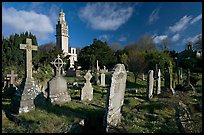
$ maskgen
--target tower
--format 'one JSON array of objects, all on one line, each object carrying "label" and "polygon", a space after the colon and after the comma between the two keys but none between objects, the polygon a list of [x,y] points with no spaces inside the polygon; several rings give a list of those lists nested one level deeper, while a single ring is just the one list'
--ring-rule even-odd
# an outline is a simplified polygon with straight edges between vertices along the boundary
[{"label": "tower", "polygon": [[68,25],[66,23],[65,18],[65,14],[62,10],[59,14],[59,18],[58,22],[56,26],[56,46],[57,46],[61,49],[62,49],[66,57],[67,54],[68,56],[68,37],[69,39],[68,30]]}]

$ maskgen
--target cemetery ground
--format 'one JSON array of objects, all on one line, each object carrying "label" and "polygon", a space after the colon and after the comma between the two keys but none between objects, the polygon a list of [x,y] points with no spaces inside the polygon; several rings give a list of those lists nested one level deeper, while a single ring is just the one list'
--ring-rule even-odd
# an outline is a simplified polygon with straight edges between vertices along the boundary
[{"label": "cemetery ground", "polygon": [[[139,78],[135,84],[134,82],[134,78],[132,73],[128,72],[125,95],[124,104],[122,108],[122,118],[121,123],[109,132],[122,133],[180,133],[184,132],[197,133],[202,133],[202,75],[199,75],[200,79],[195,87],[197,91],[176,91],[176,95],[173,95],[169,92],[162,89],[161,95],[155,96],[149,100],[146,99],[146,81]],[[103,119],[105,111],[106,97],[107,89],[111,86],[102,87],[92,83],[94,91],[93,100],[84,102],[80,101],[80,91],[83,87],[84,79],[81,77],[65,77],[68,83],[68,92],[71,97],[72,101],[61,105],[52,105],[45,100],[37,104],[35,110],[17,115],[12,114],[8,112],[11,101],[11,97],[2,96],[2,132],[5,133],[73,133],[80,132],[84,133],[97,132],[105,132],[103,125]],[[106,73],[106,83],[110,80],[108,76],[112,73]],[[71,85],[75,82],[78,82],[78,86]],[[165,86],[163,80],[161,86]],[[93,83],[94,76],[91,81]]]}]

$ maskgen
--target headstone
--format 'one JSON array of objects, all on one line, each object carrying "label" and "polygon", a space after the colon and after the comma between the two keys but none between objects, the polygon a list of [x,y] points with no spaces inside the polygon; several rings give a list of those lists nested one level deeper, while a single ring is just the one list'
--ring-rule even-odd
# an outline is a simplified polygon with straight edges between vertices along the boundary
[{"label": "headstone", "polygon": [[190,83],[190,69],[187,69],[187,84],[189,87]]},{"label": "headstone", "polygon": [[12,69],[11,74],[7,74],[7,77],[10,77],[10,86],[13,87],[14,85],[14,80],[16,76],[17,78],[17,74],[14,74],[14,71]]},{"label": "headstone", "polygon": [[158,77],[156,81],[156,93],[157,95],[161,93],[161,72],[159,68],[157,75],[158,73],[157,77],[158,75]]},{"label": "headstone", "polygon": [[142,75],[142,80],[145,81],[145,77],[143,72]]},{"label": "headstone", "polygon": [[112,126],[117,126],[118,124],[121,120],[121,110],[122,104],[123,106],[125,92],[126,86],[127,73],[123,64],[117,64],[114,68],[114,72],[112,75],[111,82],[111,86],[107,94],[106,108],[106,112],[104,118],[104,125],[106,129],[107,133],[109,131]]},{"label": "headstone", "polygon": [[81,76],[80,73],[81,71],[80,70],[76,70],[76,77],[80,77]]},{"label": "headstone", "polygon": [[101,86],[105,86],[105,75],[102,71],[101,76]]},{"label": "headstone", "polygon": [[100,68],[99,69],[98,61],[97,59],[97,65],[96,66],[97,72],[98,72]]},{"label": "headstone", "polygon": [[183,79],[182,68],[179,68],[179,74],[181,81]]},{"label": "headstone", "polygon": [[84,77],[86,81],[85,85],[84,86],[81,91],[81,99],[82,101],[87,100],[91,101],[93,98],[93,89],[92,85],[90,81],[92,77],[91,72],[90,74],[90,70],[88,70],[88,71],[85,75]]},{"label": "headstone", "polygon": [[168,67],[166,67],[165,74],[165,82],[164,83],[166,88],[170,90],[171,90],[172,94],[175,94],[175,92],[172,85],[173,79],[173,74],[172,76],[173,72],[173,69],[171,61],[170,60]]},{"label": "headstone", "polygon": [[153,76],[154,72],[153,70],[149,70],[147,77],[147,99],[149,99],[153,97],[153,92],[154,84],[154,80]]},{"label": "headstone", "polygon": [[48,98],[52,104],[60,104],[71,101],[71,98],[67,91],[67,82],[61,75],[61,69],[63,65],[64,64],[65,64],[62,60],[59,55],[58,55],[54,62],[51,62],[52,65],[53,63],[56,69],[56,73],[55,77],[54,77],[49,81],[49,85]]},{"label": "headstone", "polygon": [[22,82],[22,86],[19,88],[15,94],[13,99],[12,100],[11,109],[17,113],[28,112],[35,109],[34,100],[36,97],[40,92],[40,90],[38,86],[35,82],[32,76],[32,50],[37,50],[38,47],[33,45],[32,44],[32,39],[27,38],[26,40],[26,44],[20,44],[20,49],[25,49],[26,51],[26,61],[25,72],[26,77],[25,78]]},{"label": "headstone", "polygon": [[95,79],[95,84],[98,85],[100,84],[99,76],[99,72],[96,72],[94,77]]}]

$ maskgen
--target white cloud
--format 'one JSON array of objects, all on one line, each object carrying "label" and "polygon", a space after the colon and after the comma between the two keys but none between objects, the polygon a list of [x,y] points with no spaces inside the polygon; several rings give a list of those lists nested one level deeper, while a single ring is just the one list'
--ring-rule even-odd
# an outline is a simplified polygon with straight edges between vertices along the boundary
[{"label": "white cloud", "polygon": [[107,41],[109,38],[109,36],[105,34],[101,35],[98,37],[100,40]]},{"label": "white cloud", "polygon": [[32,2],[31,4],[31,8],[37,8],[41,5],[45,3],[43,2]]},{"label": "white cloud", "polygon": [[159,8],[156,8],[156,9],[152,11],[151,16],[150,14],[149,19],[148,23],[151,24],[155,22],[159,19]]},{"label": "white cloud", "polygon": [[180,38],[180,34],[176,33],[178,34],[176,34],[172,37],[172,41],[175,42],[179,40]]},{"label": "white cloud", "polygon": [[199,36],[202,36],[201,32],[200,34],[198,34],[192,37],[190,37],[183,39],[183,44],[185,44],[189,42],[193,42],[193,43],[197,41]]},{"label": "white cloud", "polygon": [[202,19],[202,14],[199,15],[193,19],[190,23],[192,24]]},{"label": "white cloud", "polygon": [[123,42],[127,40],[128,39],[124,36],[121,36],[118,40],[118,41]]},{"label": "white cloud", "polygon": [[167,35],[161,35],[159,36],[154,36],[152,37],[154,42],[157,44],[162,43],[160,42],[168,37]]},{"label": "white cloud", "polygon": [[110,2],[98,2],[96,3],[89,3],[79,11],[79,15],[80,19],[88,23],[88,25],[92,28],[96,30],[117,30],[121,25],[126,23],[131,16],[132,16],[134,7],[129,5],[125,5],[124,3]]},{"label": "white cloud", "polygon": [[186,16],[186,15],[183,17],[177,22],[176,23],[174,26],[170,26],[169,29],[171,32],[178,32],[183,30],[187,28],[187,26],[189,23],[189,21],[193,18],[190,16]]},{"label": "white cloud", "polygon": [[16,32],[18,33],[28,31],[33,33],[37,35],[37,37],[41,38],[45,38],[48,33],[50,33],[54,32],[54,29],[51,22],[49,17],[43,14],[39,14],[33,11],[17,10],[14,8],[13,7],[6,9],[3,6],[2,11],[2,25],[6,25],[7,26],[11,29],[13,33]]}]

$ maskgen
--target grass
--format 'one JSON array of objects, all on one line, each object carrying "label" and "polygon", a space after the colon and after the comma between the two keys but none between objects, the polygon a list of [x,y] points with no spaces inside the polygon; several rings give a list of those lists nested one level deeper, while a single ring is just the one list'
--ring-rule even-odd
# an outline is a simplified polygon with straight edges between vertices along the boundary
[{"label": "grass", "polygon": [[[93,133],[104,132],[103,123],[103,119],[105,112],[106,96],[109,86],[109,84],[105,87],[96,86],[93,82],[92,84],[94,92],[93,99],[92,101],[87,101],[88,104],[84,104],[80,103],[80,91],[83,86],[84,78],[80,77],[65,77],[68,83],[68,93],[71,95],[72,101],[61,105],[52,105],[46,102],[44,105],[40,105],[36,107],[35,111],[31,111],[28,113],[24,113],[17,116],[22,122],[26,123],[25,125],[21,124],[21,125],[15,123],[7,118],[3,110],[7,110],[11,101],[9,98],[2,98],[2,132],[5,133],[58,133],[62,132],[64,133],[68,130],[71,125],[78,123],[81,119],[85,119],[85,125],[83,128],[79,127],[78,132],[87,133]],[[127,78],[125,95],[124,104],[121,111],[122,115],[121,123],[117,126],[114,132],[124,133],[128,132],[129,133],[181,133],[176,123],[175,116],[175,109],[173,104],[167,103],[170,102],[179,102],[180,100],[188,106],[190,110],[191,116],[194,122],[195,122],[193,132],[202,132],[202,119],[202,93],[192,92],[183,92],[179,91],[177,96],[173,96],[169,98],[160,98],[156,97],[150,100],[146,100],[146,81],[144,81],[139,78],[137,79],[137,83],[134,83],[134,77],[128,72],[129,76]],[[80,87],[75,89],[71,84],[76,81],[77,81]],[[132,90],[137,88],[137,93],[130,94],[127,90]],[[157,99],[160,99],[168,102],[162,102]],[[197,83],[202,86],[202,82],[201,84]],[[96,105],[101,107],[94,106]]]}]

